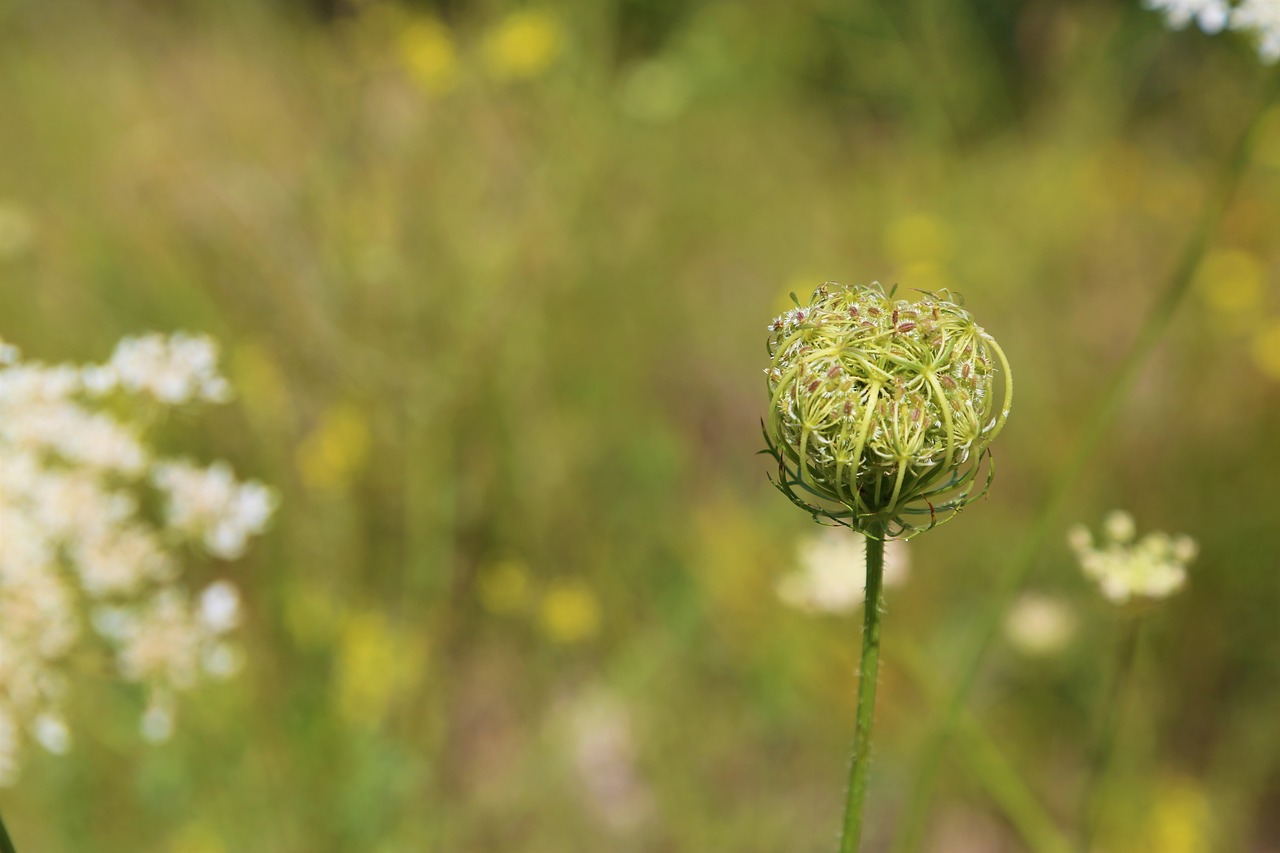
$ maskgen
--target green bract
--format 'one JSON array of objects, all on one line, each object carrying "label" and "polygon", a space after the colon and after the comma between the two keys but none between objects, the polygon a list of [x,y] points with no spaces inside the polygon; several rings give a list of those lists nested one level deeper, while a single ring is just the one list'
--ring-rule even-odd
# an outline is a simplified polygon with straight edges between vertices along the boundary
[{"label": "green bract", "polygon": [[[877,284],[848,287],[829,282],[816,288],[809,306],[799,306],[772,321],[768,349],[772,362],[766,371],[771,399],[765,434],[769,453],[779,462],[777,485],[793,502],[814,514],[878,537],[910,535],[938,524],[984,493],[992,478],[990,464],[983,488],[975,494],[978,471],[988,446],[1003,427],[1012,400],[1012,379],[1005,355],[995,341],[947,293],[925,294],[916,302],[894,299]],[[1001,371],[1003,392],[997,402],[996,377]]]}]

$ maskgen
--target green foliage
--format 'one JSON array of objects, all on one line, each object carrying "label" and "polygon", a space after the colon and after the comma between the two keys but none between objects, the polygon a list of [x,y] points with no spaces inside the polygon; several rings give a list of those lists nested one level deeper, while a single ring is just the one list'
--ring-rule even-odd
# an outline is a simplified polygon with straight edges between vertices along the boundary
[{"label": "green foliage", "polygon": [[[1002,476],[962,523],[912,541],[913,579],[889,594],[867,847],[891,837],[935,693],[894,663],[895,635],[912,635],[929,670],[945,674],[1013,532],[1029,525],[1106,377],[1128,346],[1256,96],[1260,75],[1250,47],[1166,29],[1134,3],[1030,3],[572,4],[520,8],[478,3],[447,19],[375,2],[324,25],[249,2],[186,5],[0,1],[0,334],[44,360],[100,360],[123,334],[190,329],[221,339],[238,400],[169,430],[166,449],[232,460],[237,471],[275,485],[282,499],[276,526],[238,565],[192,565],[193,580],[229,575],[245,590],[247,665],[239,680],[193,693],[171,744],[137,749],[137,698],[92,660],[71,662],[88,687],[67,757],[33,753],[17,787],[0,795],[5,821],[22,851],[817,850],[830,847],[853,718],[854,625],[787,611],[773,592],[812,524],[779,504],[759,457],[761,322],[824,280],[880,280],[910,290],[961,292],[1018,368],[1019,409],[997,444]],[[1099,838],[1116,850],[1188,851],[1277,844],[1275,714],[1280,708],[1272,460],[1279,428],[1280,116],[1272,115],[1187,306],[1124,406],[1069,510],[1079,520],[1127,506],[1142,527],[1186,531],[1202,544],[1184,593],[1150,618],[1109,809]],[[1000,647],[970,707],[1052,816],[1074,815],[1089,753],[1097,668],[1116,628],[1061,544],[1046,549],[1032,582],[1070,600],[1082,625],[1076,643],[1046,664]],[[931,832],[988,850],[1021,845],[960,752],[946,777]]]}]

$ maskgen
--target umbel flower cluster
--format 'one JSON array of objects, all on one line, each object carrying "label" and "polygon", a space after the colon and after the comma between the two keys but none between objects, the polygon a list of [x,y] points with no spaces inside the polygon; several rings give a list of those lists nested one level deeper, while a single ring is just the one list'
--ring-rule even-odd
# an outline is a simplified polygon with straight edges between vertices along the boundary
[{"label": "umbel flower cluster", "polygon": [[999,346],[948,293],[924,294],[915,302],[896,299],[877,284],[848,287],[829,282],[818,287],[809,302],[776,318],[769,326],[767,384],[771,400],[765,431],[767,450],[779,463],[776,484],[793,502],[815,515],[879,538],[908,536],[946,519],[985,492],[991,476],[990,465],[984,486],[975,492],[980,464],[1006,419],[1013,395],[1008,362]]},{"label": "umbel flower cluster", "polygon": [[1104,522],[1102,538],[1096,544],[1088,530],[1081,525],[1074,526],[1068,533],[1068,543],[1076,555],[1085,575],[1095,582],[1106,599],[1116,605],[1154,601],[1168,597],[1180,589],[1186,582],[1186,568],[1198,553],[1198,545],[1191,537],[1185,535],[1171,536],[1157,530],[1137,540],[1134,520],[1127,512],[1116,510],[1108,514]]},{"label": "umbel flower cluster", "polygon": [[17,349],[0,341],[0,783],[12,782],[18,772],[25,734],[53,752],[65,752],[71,741],[62,710],[70,683],[67,673],[73,657],[90,653],[88,642],[95,634],[108,651],[121,678],[144,686],[148,700],[140,725],[147,739],[162,740],[172,731],[174,695],[207,677],[230,675],[239,658],[227,635],[238,621],[239,599],[232,584],[218,580],[193,597],[181,584],[178,550],[191,542],[216,557],[230,559],[241,555],[249,538],[263,530],[276,505],[274,496],[263,484],[237,481],[224,463],[203,466],[188,460],[158,458],[145,443],[140,422],[168,406],[227,400],[229,385],[218,373],[216,345],[204,337],[151,335],[121,341],[108,363],[97,365],[50,365],[20,361]]}]

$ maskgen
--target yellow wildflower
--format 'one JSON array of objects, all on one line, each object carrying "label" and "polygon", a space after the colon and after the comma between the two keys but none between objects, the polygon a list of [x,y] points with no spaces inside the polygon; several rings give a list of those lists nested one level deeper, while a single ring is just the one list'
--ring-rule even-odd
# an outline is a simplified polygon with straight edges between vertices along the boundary
[{"label": "yellow wildflower", "polygon": [[456,84],[458,73],[458,55],[453,36],[449,28],[436,18],[429,16],[416,16],[405,24],[398,37],[398,50],[401,61],[415,83],[428,93],[436,94],[450,91]]},{"label": "yellow wildflower", "polygon": [[562,51],[564,38],[563,27],[555,17],[545,12],[531,10],[512,13],[505,18],[485,37],[482,47],[482,57],[488,70],[495,78],[507,80],[533,78],[544,72],[557,58]]},{"label": "yellow wildflower", "polygon": [[567,582],[552,588],[543,598],[540,610],[541,623],[544,631],[552,641],[565,644],[577,643],[590,638],[598,633],[601,620],[600,606],[597,598],[590,588],[580,582]]},{"label": "yellow wildflower", "polygon": [[1271,379],[1280,381],[1280,317],[1268,321],[1266,325],[1255,334],[1252,343],[1252,354],[1255,364],[1260,371]]},{"label": "yellow wildflower", "polygon": [[311,487],[324,490],[339,490],[347,486],[355,475],[364,465],[371,443],[370,433],[364,414],[354,405],[339,405],[331,408],[324,416],[318,425],[303,441],[297,449],[296,462],[304,481]]}]

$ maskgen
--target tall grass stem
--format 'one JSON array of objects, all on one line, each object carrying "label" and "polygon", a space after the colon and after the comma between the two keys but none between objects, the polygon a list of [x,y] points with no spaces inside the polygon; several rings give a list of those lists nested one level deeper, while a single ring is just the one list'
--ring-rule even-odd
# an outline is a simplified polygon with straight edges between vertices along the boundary
[{"label": "tall grass stem", "polygon": [[1088,853],[1098,830],[1106,800],[1119,730],[1122,726],[1128,697],[1133,689],[1133,676],[1142,622],[1138,619],[1132,619],[1125,625],[1118,649],[1112,683],[1100,715],[1092,768],[1083,800],[1079,852]]},{"label": "tall grass stem", "polygon": [[[994,803],[1021,837],[1029,853],[1072,853],[1074,846],[1038,799],[1034,792],[975,716],[966,710],[961,716],[956,734],[965,761]],[[945,689],[935,674],[930,671],[924,653],[908,638],[902,638],[902,642],[895,642],[895,654],[891,656],[891,663],[902,665],[928,700],[941,703]]]},{"label": "tall grass stem", "polygon": [[893,848],[894,853],[916,853],[922,844],[929,805],[943,756],[986,655],[998,633],[1002,617],[1023,586],[1044,543],[1058,527],[1060,517],[1075,486],[1146,362],[1167,330],[1204,257],[1248,165],[1268,108],[1280,92],[1280,73],[1272,72],[1262,97],[1221,172],[1167,284],[1150,309],[1132,345],[1091,412],[1072,454],[1053,484],[1044,509],[1024,541],[1004,567],[975,622],[974,638],[957,668],[959,676],[925,744],[901,831]]},{"label": "tall grass stem", "polygon": [[16,849],[10,837],[2,816],[0,816],[0,853],[16,853]]}]

